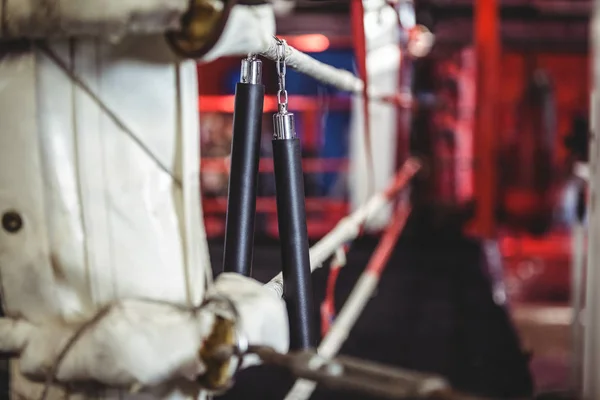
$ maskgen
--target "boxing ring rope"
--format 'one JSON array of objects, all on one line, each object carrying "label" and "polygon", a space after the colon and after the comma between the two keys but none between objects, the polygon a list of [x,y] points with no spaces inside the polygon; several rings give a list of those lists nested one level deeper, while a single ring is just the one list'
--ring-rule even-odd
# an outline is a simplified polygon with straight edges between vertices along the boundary
[{"label": "boxing ring rope", "polygon": [[[410,211],[410,207],[405,200],[398,206],[391,223],[386,229],[377,248],[371,258],[365,270],[354,287],[331,328],[322,341],[318,348],[318,358],[313,359],[316,369],[324,361],[335,357],[338,353],[349,334],[374,292],[407,220]],[[285,400],[307,400],[311,395],[316,387],[316,383],[308,380],[298,379],[287,395]]]},{"label": "boxing ring rope", "polygon": [[[285,61],[287,66],[299,72],[307,75],[321,82],[335,87],[340,90],[360,94],[364,86],[364,82],[349,71],[333,67],[317,60],[310,56],[296,49],[289,45],[285,45]],[[273,36],[266,45],[264,50],[259,54],[275,62],[278,60],[277,46],[278,40]]]},{"label": "boxing ring rope", "polygon": [[[364,87],[364,81],[351,72],[343,69],[337,68],[319,61],[312,57],[296,49],[288,44],[285,50],[285,61],[289,67],[299,72],[309,76],[321,82],[335,87],[340,90],[350,92],[356,94],[362,94]],[[420,31],[414,31],[414,35],[419,35],[419,40],[423,41],[418,44],[420,53],[419,56],[426,55],[433,44],[434,36],[423,27],[419,26]],[[273,61],[277,61],[277,38],[271,37],[269,41],[263,45],[264,49],[259,54]],[[385,100],[404,103],[404,101],[396,99],[383,99]],[[373,96],[377,97],[376,93],[369,92],[369,97]]]},{"label": "boxing ring rope", "polygon": [[[385,207],[388,203],[399,191],[403,189],[420,168],[420,164],[417,159],[410,157],[403,165],[398,172],[391,184],[383,191],[375,195],[367,202],[354,212],[339,222],[334,229],[317,243],[310,248],[310,258],[311,272],[321,267],[323,263],[345,243],[354,239],[359,235],[361,226],[372,216]],[[283,294],[283,277],[281,273],[269,281],[266,285],[281,297]]]},{"label": "boxing ring rope", "polygon": [[[317,60],[309,55],[302,52],[287,44],[285,47],[286,62],[289,67],[299,72],[309,76],[323,83],[334,87],[342,91],[350,92],[357,95],[363,95],[364,84],[363,80],[356,76],[351,72],[343,69],[337,68]],[[404,93],[399,93],[395,96],[380,96],[369,89],[369,101],[375,100],[395,104],[399,107],[405,108],[410,107],[412,98]],[[274,36],[267,45],[265,50],[260,52],[259,54],[273,61],[277,60],[276,38]],[[423,35],[431,42],[433,41],[432,35],[428,32]],[[433,43],[426,43],[429,46]]]}]

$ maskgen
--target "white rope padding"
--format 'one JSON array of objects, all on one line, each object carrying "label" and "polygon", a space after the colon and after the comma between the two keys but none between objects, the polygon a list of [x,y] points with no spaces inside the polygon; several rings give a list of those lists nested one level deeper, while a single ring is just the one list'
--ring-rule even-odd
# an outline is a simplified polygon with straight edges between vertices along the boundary
[{"label": "white rope padding", "polygon": [[[321,82],[335,87],[341,90],[356,93],[361,93],[363,89],[364,85],[362,80],[349,71],[333,67],[327,64],[323,63],[304,53],[286,44],[285,47],[285,61],[287,66],[299,72],[307,75]],[[267,45],[265,50],[259,53],[269,59],[274,61],[278,61],[278,52],[277,54],[278,40],[273,36]]]}]

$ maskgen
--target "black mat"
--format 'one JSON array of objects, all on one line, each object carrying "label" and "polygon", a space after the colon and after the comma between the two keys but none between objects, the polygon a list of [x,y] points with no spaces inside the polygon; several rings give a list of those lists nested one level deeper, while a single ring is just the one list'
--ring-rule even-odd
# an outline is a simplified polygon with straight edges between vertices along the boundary
[{"label": "black mat", "polygon": [[[457,233],[410,229],[411,223],[397,245],[381,281],[377,294],[369,303],[343,348],[341,353],[417,370],[439,373],[445,376],[459,389],[482,395],[504,398],[531,395],[533,388],[526,357],[522,352],[514,329],[505,310],[494,303],[480,244]],[[268,400],[282,399],[291,382],[284,372],[265,367],[257,367],[241,372],[235,387],[220,399],[255,399]],[[355,243],[349,255],[349,262],[337,278],[336,309],[342,305],[377,244],[377,238],[365,238]],[[254,258],[254,278],[265,282],[279,271],[279,249],[276,242],[257,242]],[[322,269],[312,274],[317,308],[323,298],[328,269]],[[311,399],[371,399],[365,395],[327,391],[321,389]],[[222,257],[221,241],[212,241],[211,254],[214,266],[220,268]]]}]

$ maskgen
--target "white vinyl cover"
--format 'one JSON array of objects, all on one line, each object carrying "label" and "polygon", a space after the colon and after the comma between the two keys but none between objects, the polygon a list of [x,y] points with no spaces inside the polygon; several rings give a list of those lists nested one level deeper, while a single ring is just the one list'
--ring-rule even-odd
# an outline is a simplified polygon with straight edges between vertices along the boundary
[{"label": "white vinyl cover", "polygon": [[100,1],[60,0],[3,0],[0,16],[3,22],[2,36],[6,38],[29,38],[66,37],[77,35],[100,36],[115,38],[133,33],[140,34],[154,34],[176,29],[180,27],[181,16],[186,12],[190,4],[189,0],[104,0]]},{"label": "white vinyl cover", "polygon": [[[74,1],[44,2],[65,5],[48,11],[60,12],[74,24],[59,24],[67,33],[104,34],[112,19],[140,32],[161,32],[155,36],[125,36],[117,43],[98,38],[56,39],[39,44],[4,43],[0,62],[0,216],[12,210],[23,219],[22,229],[12,233],[0,228],[0,292],[7,318],[0,318],[0,350],[19,353],[21,362],[12,362],[12,399],[39,398],[42,387],[21,375],[43,380],[69,338],[107,304],[123,301],[103,319],[87,329],[56,372],[61,383],[92,379],[108,386],[137,384],[156,387],[147,394],[108,390],[92,393],[54,387],[47,399],[195,399],[202,395],[197,385],[189,382],[204,371],[197,352],[215,320],[210,312],[200,312],[194,319],[172,307],[147,301],[156,300],[187,306],[200,304],[206,296],[226,296],[239,308],[241,330],[252,344],[264,344],[286,352],[288,344],[287,315],[283,301],[256,281],[240,276],[222,275],[213,285],[200,199],[197,76],[195,61],[182,61],[173,55],[162,34],[189,2],[139,1],[108,2],[94,12]],[[207,59],[259,50],[275,31],[272,7],[235,6],[222,37]],[[6,2],[12,23],[17,23],[19,15],[39,30],[22,29],[26,36],[44,36],[46,27],[34,24],[38,1]],[[187,384],[160,384],[171,377],[187,378]]]},{"label": "white vinyl cover", "polygon": [[[2,296],[7,317],[21,318],[40,326],[60,320],[76,324],[90,317],[101,306],[120,298],[149,298],[184,304],[199,304],[203,298],[210,267],[201,209],[199,182],[199,143],[196,70],[194,61],[180,62],[175,59],[162,36],[129,38],[115,45],[92,39],[56,41],[46,49],[27,47],[4,52],[0,61],[0,215],[12,210],[20,213],[24,222],[22,229],[14,234],[0,228],[0,273]],[[23,382],[15,368],[12,389],[36,399],[40,388]],[[58,346],[50,340],[45,346]]]},{"label": "white vinyl cover", "polygon": [[[71,385],[68,397],[57,391],[53,392],[53,398],[88,399],[195,399],[202,396],[201,387],[194,383],[207,367],[198,354],[213,327],[215,312],[225,317],[232,316],[231,310],[214,308],[209,305],[194,311],[156,301],[129,299],[103,309],[91,325],[84,322],[33,324],[22,319],[0,318],[0,350],[19,353],[19,370],[15,369],[15,378],[19,373],[43,383],[57,358],[62,360],[53,375],[60,383],[96,382],[109,386],[129,389],[121,393],[115,390],[102,392],[78,391]],[[280,352],[286,352],[288,348],[287,315],[284,302],[256,280],[232,273],[223,273],[208,290],[206,298],[221,299],[225,296],[235,307],[239,315],[236,326],[248,343],[268,346]],[[17,393],[28,399],[39,399],[40,386],[21,380],[12,382],[13,397],[23,400]],[[257,357],[245,356],[242,364],[242,368],[259,363]],[[78,332],[82,333],[61,359],[61,353]],[[233,360],[232,372],[240,360]]]},{"label": "white vinyl cover", "polygon": [[[107,304],[119,303],[107,316],[87,328],[62,362],[56,377],[63,383],[90,379],[107,385],[155,387],[149,394],[108,391],[64,394],[62,389],[54,388],[47,399],[196,399],[200,394],[198,385],[189,382],[205,371],[198,353],[215,320],[209,311],[192,316],[164,302],[197,307],[207,296],[228,297],[239,311],[241,331],[251,343],[271,346],[281,352],[288,349],[287,315],[283,301],[258,282],[238,275],[222,274],[213,285],[201,207],[199,181],[199,134],[196,67],[194,61],[178,62],[162,36],[128,38],[116,45],[93,39],[56,41],[49,45],[14,47],[0,58],[0,170],[0,216],[9,211],[17,212],[23,219],[22,229],[12,233],[0,228],[0,288],[7,318],[0,318],[0,352],[18,352],[20,364],[13,363],[11,385],[14,399],[39,398],[42,385],[29,382],[21,373],[42,381],[69,338]],[[187,384],[174,385],[164,382],[174,377],[187,378]]]},{"label": "white vinyl cover", "polygon": [[[161,37],[153,39],[132,37],[115,46],[92,40],[58,42],[50,46],[48,52],[35,48],[5,55],[0,64],[0,106],[4,111],[0,124],[2,157],[0,163],[0,209],[17,211],[24,219],[23,229],[15,234],[1,232],[0,268],[7,313],[38,321],[58,315],[68,319],[87,314],[97,305],[125,296],[148,296],[170,301],[198,303],[202,298],[208,259],[200,205],[199,176],[199,157],[196,73],[194,63],[178,63]],[[93,94],[87,93],[68,73],[77,77]],[[52,57],[59,59],[71,72],[63,70]]]},{"label": "white vinyl cover", "polygon": [[[375,180],[371,183],[367,165],[367,148],[365,144],[363,101],[361,96],[355,96],[352,105],[352,114],[350,124],[350,159],[349,176],[352,178],[348,180],[352,210],[356,210],[375,194],[387,187],[396,170],[397,116],[395,105],[374,101],[369,104],[371,146]],[[365,25],[367,48],[367,69],[370,95],[375,97],[395,95],[397,91],[401,55],[397,40],[399,34],[396,13],[392,7],[377,7],[384,1],[378,0],[365,1]],[[367,230],[379,230],[387,225],[391,216],[391,206],[384,207],[366,223]]]},{"label": "white vinyl cover", "polygon": [[251,53],[260,53],[267,49],[272,41],[273,35],[275,35],[275,16],[272,4],[263,4],[265,5],[251,6],[235,5],[231,11],[224,29],[219,39],[215,45],[201,60],[205,62],[214,60],[220,57],[235,55],[245,56]]},{"label": "white vinyl cover", "polygon": [[[99,37],[116,42],[127,36],[160,34],[178,30],[181,26],[182,17],[189,8],[190,0],[113,0],[91,1],[69,0],[4,0],[0,12],[1,27],[0,38],[33,38],[38,39],[80,37]],[[215,46],[203,57],[202,61],[211,61],[223,56],[234,55],[246,55],[250,53],[259,53],[267,49],[275,32],[275,17],[272,3],[252,6],[236,5],[231,9],[225,28]]]}]

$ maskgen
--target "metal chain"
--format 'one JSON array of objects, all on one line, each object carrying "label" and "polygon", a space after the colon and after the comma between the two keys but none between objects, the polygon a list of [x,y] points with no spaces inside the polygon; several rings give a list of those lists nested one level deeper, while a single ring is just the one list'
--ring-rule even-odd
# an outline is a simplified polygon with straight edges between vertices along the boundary
[{"label": "metal chain", "polygon": [[286,41],[275,37],[277,44],[277,59],[276,63],[278,78],[279,85],[279,89],[277,93],[277,100],[279,107],[279,112],[287,112],[288,100],[288,95],[285,86],[286,65],[285,58],[285,51]]}]

